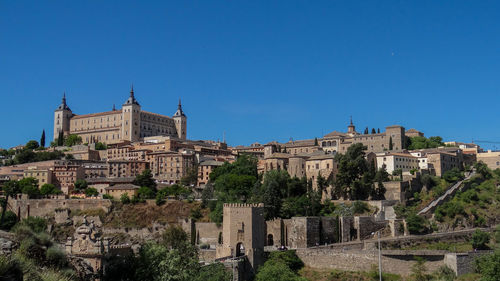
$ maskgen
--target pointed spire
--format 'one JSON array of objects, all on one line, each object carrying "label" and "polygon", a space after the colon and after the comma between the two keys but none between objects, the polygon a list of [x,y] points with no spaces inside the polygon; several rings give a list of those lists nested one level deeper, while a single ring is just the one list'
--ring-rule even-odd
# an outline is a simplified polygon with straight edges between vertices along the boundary
[{"label": "pointed spire", "polygon": [[353,125],[352,116],[351,114],[350,119],[350,125]]},{"label": "pointed spire", "polygon": [[181,100],[179,97],[178,109],[181,110],[182,110],[182,107]]},{"label": "pointed spire", "polygon": [[61,103],[56,110],[69,110],[71,109],[67,106],[66,99],[65,91],[64,90],[62,99]]},{"label": "pointed spire", "polygon": [[182,109],[181,99],[179,98],[178,108],[174,115],[175,116],[185,116],[185,115]]},{"label": "pointed spire", "polygon": [[130,96],[124,104],[124,105],[128,105],[132,104],[139,105],[139,104],[135,98],[134,93],[133,84],[131,84]]}]

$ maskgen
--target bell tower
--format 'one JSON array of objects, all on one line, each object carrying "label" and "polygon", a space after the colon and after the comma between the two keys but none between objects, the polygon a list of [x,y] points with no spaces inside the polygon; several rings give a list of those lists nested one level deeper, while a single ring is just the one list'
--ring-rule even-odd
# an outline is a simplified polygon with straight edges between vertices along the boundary
[{"label": "bell tower", "polygon": [[173,118],[177,132],[178,138],[185,140],[186,139],[187,131],[187,117],[184,113],[182,109],[181,100],[179,99],[178,109],[177,110],[173,116]]},{"label": "bell tower", "polygon": [[138,141],[140,137],[140,125],[141,121],[140,116],[141,108],[137,100],[135,99],[133,86],[132,84],[129,97],[123,105],[122,108],[122,126],[121,139],[126,140],[133,142]]},{"label": "bell tower", "polygon": [[61,104],[60,104],[54,112],[54,131],[53,140],[57,139],[59,135],[60,132],[62,131],[64,135],[68,135],[70,130],[70,120],[73,115],[72,111],[71,110],[66,103],[66,101],[65,92],[64,92]]}]

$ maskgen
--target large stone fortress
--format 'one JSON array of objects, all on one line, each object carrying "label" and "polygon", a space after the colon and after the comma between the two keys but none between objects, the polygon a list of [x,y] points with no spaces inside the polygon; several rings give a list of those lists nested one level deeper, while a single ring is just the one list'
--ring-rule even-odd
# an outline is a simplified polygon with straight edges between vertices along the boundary
[{"label": "large stone fortress", "polygon": [[181,103],[179,99],[178,109],[172,117],[144,111],[134,96],[133,86],[130,92],[130,96],[122,106],[121,110],[116,110],[113,105],[113,111],[86,114],[84,115],[77,115],[73,113],[67,104],[65,94],[62,99],[62,102],[55,111],[54,116],[54,141],[58,136],[61,130],[65,135],[74,134],[81,136],[83,143],[90,143],[103,142],[108,144],[119,143],[125,141],[129,141],[134,142],[150,136],[169,136],[186,140],[187,124],[187,118],[182,109]]}]

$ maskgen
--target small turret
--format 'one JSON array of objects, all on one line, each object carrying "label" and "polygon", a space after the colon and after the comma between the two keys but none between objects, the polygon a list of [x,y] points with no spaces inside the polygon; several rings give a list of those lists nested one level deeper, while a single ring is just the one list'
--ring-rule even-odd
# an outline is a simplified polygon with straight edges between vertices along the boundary
[{"label": "small turret", "polygon": [[65,93],[64,91],[62,101],[61,103],[56,110],[56,111],[59,110],[67,110],[71,111],[71,110],[67,105],[66,100]]},{"label": "small turret", "polygon": [[355,127],[352,120],[352,115],[350,118],[350,125],[348,127],[348,133],[351,133],[352,134],[356,132],[355,129]]},{"label": "small turret", "polygon": [[135,105],[139,105],[139,104],[135,98],[134,94],[133,83],[131,86],[130,95],[129,97],[124,104],[125,105],[130,105],[134,104]]},{"label": "small turret", "polygon": [[182,139],[186,139],[187,133],[187,117],[184,113],[182,109],[181,99],[179,99],[178,109],[177,110],[173,116],[177,132],[178,138]]}]

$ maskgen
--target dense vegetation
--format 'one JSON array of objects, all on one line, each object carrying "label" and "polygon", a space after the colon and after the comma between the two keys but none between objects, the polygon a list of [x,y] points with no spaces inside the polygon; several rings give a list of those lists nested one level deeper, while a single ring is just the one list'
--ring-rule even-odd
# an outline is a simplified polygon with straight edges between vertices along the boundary
[{"label": "dense vegetation", "polygon": [[25,145],[23,149],[17,150],[0,150],[0,155],[7,159],[4,161],[4,165],[8,166],[9,165],[23,164],[26,163],[43,161],[61,159],[65,157],[64,153],[60,151],[55,151],[51,152],[47,151],[43,151],[43,147],[39,146],[38,141],[32,140]]},{"label": "dense vegetation", "polygon": [[441,137],[437,136],[435,136],[427,138],[419,136],[414,136],[416,137],[411,137],[406,139],[406,147],[408,150],[425,149],[432,148],[436,148],[442,146],[444,146],[444,144]]}]

